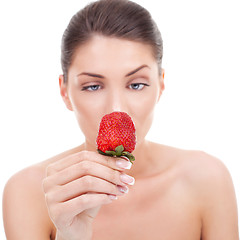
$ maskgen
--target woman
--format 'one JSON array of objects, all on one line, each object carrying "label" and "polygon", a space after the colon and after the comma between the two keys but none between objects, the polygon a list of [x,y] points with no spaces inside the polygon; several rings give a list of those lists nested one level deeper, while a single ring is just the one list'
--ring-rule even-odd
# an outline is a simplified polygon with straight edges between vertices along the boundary
[{"label": "woman", "polygon": [[[59,82],[61,95],[67,108],[75,113],[79,125],[85,136],[85,142],[81,145],[43,162],[23,170],[12,177],[6,185],[3,204],[5,228],[7,239],[55,239],[60,240],[85,239],[124,239],[205,240],[220,239],[238,240],[237,212],[236,201],[231,177],[223,164],[215,158],[199,151],[188,151],[148,142],[145,137],[152,123],[154,109],[164,89],[164,71],[161,66],[162,58],[162,41],[160,33],[148,12],[138,5],[129,1],[102,0],[89,5],[77,13],[71,20],[63,36],[62,47],[62,61],[63,75],[60,75]],[[136,159],[133,165],[126,159],[103,156],[96,152],[96,140],[99,124],[103,116],[114,111],[126,112],[131,116],[136,126],[137,144],[133,153]]]}]

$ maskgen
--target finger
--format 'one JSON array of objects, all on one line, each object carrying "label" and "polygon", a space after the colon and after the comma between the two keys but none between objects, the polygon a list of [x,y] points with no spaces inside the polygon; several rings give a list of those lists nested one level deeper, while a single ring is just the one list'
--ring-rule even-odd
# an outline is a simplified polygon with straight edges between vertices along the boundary
[{"label": "finger", "polygon": [[90,194],[85,194],[78,197],[69,201],[64,204],[65,206],[71,208],[68,210],[72,210],[72,212],[74,215],[75,216],[84,211],[85,210],[100,206],[101,205],[110,203],[114,200],[113,195],[92,193]]},{"label": "finger", "polygon": [[65,227],[67,225],[71,223],[74,218],[85,210],[88,210],[88,214],[91,214],[94,218],[97,213],[101,205],[107,204],[111,203],[114,199],[116,199],[114,196],[105,194],[92,194],[88,193],[80,196],[74,199],[72,199],[66,202],[60,203],[49,209],[51,217],[55,224],[61,228],[61,226]]},{"label": "finger", "polygon": [[47,200],[49,203],[56,202],[64,202],[77,197],[84,194],[92,192],[97,193],[111,194],[112,195],[120,196],[129,191],[127,186],[119,186],[98,178],[89,176],[86,176],[71,182],[65,185],[55,188],[55,190],[54,191],[50,191],[47,195]]},{"label": "finger", "polygon": [[[118,171],[95,162],[87,161],[83,161],[81,162],[73,165],[59,172],[58,172],[54,175],[48,177],[48,186],[45,186],[45,189],[49,189],[54,186],[57,185],[64,185],[68,183],[84,176],[92,176],[100,178],[110,182],[117,185],[134,183],[134,179],[129,176],[128,175],[129,180],[127,181],[125,180],[127,175],[122,173],[123,172]],[[124,174],[125,178],[124,180],[123,176]]]},{"label": "finger", "polygon": [[49,165],[47,169],[47,176],[53,175],[54,174],[70,166],[78,163],[84,161],[92,161],[98,163],[116,170],[130,169],[132,165],[128,159],[124,158],[116,158],[112,157],[104,156],[96,152],[88,151],[81,151],[81,152],[73,154],[58,161]]}]

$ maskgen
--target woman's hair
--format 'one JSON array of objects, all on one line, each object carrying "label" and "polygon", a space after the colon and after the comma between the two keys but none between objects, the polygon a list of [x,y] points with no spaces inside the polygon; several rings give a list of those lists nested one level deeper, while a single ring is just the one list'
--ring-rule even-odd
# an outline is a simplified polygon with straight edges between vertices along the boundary
[{"label": "woman's hair", "polygon": [[163,51],[163,46],[161,34],[156,24],[147,10],[136,3],[126,0],[99,0],[88,5],[73,16],[63,35],[61,50],[61,62],[64,78],[64,82],[67,82],[68,74],[68,70],[73,60],[76,49],[87,42],[96,34],[110,37],[114,37],[122,39],[135,41],[150,45],[153,51],[153,55],[158,63],[160,73],[161,71],[161,67]]}]

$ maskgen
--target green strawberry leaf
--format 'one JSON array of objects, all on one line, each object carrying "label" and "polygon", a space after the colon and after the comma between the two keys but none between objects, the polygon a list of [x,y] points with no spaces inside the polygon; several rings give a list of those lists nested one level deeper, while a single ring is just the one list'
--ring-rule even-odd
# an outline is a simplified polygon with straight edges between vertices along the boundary
[{"label": "green strawberry leaf", "polygon": [[112,156],[116,156],[117,153],[114,151],[106,151],[105,153],[108,155]]},{"label": "green strawberry leaf", "polygon": [[103,155],[107,156],[118,157],[124,156],[128,158],[131,163],[133,164],[134,159],[135,161],[135,156],[134,158],[133,154],[129,153],[130,152],[123,151],[124,149],[122,145],[118,146],[116,149],[115,147],[115,151],[108,151],[104,152],[98,149],[98,152]]},{"label": "green strawberry leaf", "polygon": [[127,157],[130,161],[132,164],[135,159],[135,157],[133,156],[134,155],[128,152],[124,151],[123,153],[122,151],[122,156],[123,156]]},{"label": "green strawberry leaf", "polygon": [[132,164],[134,160],[135,162],[135,158],[132,154],[128,154],[128,156],[127,156],[129,159]]},{"label": "green strawberry leaf", "polygon": [[103,155],[107,156],[109,155],[104,152],[98,149],[98,152]]},{"label": "green strawberry leaf", "polygon": [[132,164],[133,162],[135,159],[135,158],[131,153],[128,152],[126,153],[122,156],[126,156],[129,160]]},{"label": "green strawberry leaf", "polygon": [[119,145],[119,146],[115,148],[116,153],[119,154],[123,154],[121,153],[125,150],[124,149],[123,145]]}]

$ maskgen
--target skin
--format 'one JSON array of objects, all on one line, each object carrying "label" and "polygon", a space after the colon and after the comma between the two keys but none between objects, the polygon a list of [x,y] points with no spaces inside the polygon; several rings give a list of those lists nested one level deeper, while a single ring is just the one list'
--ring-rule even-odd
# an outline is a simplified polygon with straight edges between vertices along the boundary
[{"label": "skin", "polygon": [[[3,213],[6,235],[9,240],[22,239],[69,239],[117,240],[124,239],[141,240],[145,239],[184,240],[238,240],[237,212],[236,199],[231,178],[228,171],[221,161],[203,152],[182,150],[150,142],[144,139],[152,123],[154,110],[164,89],[164,70],[160,75],[156,61],[149,46],[141,43],[120,39],[98,36],[94,36],[90,41],[77,49],[75,57],[69,69],[68,84],[63,83],[63,76],[59,77],[60,92],[66,107],[75,113],[79,126],[85,136],[85,142],[80,146],[65,152],[48,160],[25,169],[13,176],[6,185],[3,198]],[[133,118],[137,131],[137,146],[133,153],[136,159],[130,170],[127,159],[112,158],[100,155],[96,151],[95,141],[100,121],[102,116],[113,111],[125,111]]]}]

